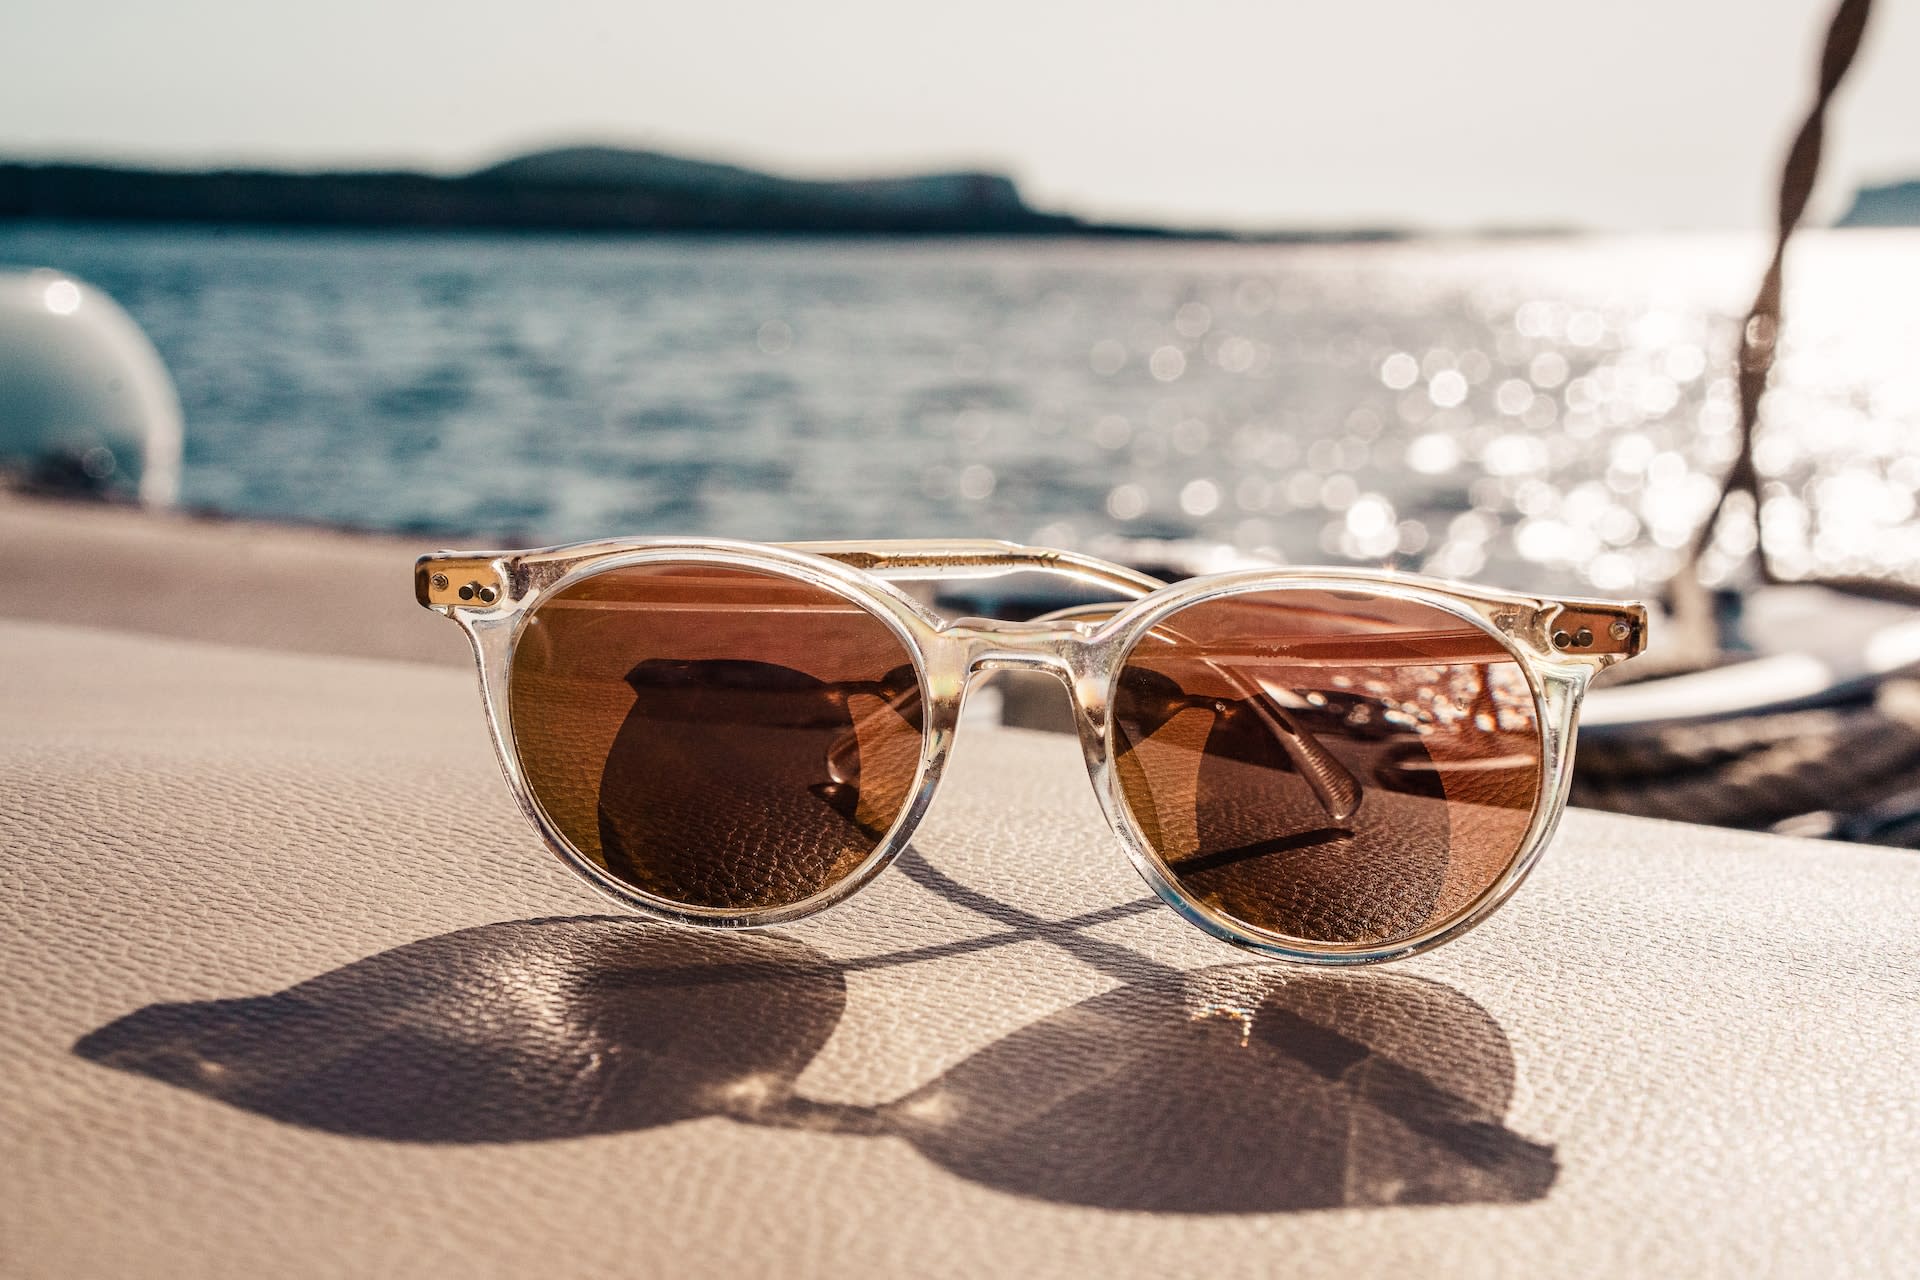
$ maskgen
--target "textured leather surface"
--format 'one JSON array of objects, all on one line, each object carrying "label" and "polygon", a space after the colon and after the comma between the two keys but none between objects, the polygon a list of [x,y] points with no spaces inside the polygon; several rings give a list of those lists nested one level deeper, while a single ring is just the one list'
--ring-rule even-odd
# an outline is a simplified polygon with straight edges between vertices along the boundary
[{"label": "textured leather surface", "polygon": [[0,490],[0,609],[5,616],[313,653],[429,661],[472,669],[471,649],[457,627],[426,625],[412,591],[412,560],[433,545],[423,540],[171,514],[86,502],[33,498]]},{"label": "textured leather surface", "polygon": [[9,1275],[782,1274],[1913,1274],[1919,1265],[1920,861],[1895,851],[1830,846],[1574,812],[1532,882],[1484,928],[1426,958],[1356,974],[1303,973],[1243,958],[1152,906],[1100,819],[1071,739],[1008,730],[963,735],[944,790],[908,857],[835,913],[772,935],[689,935],[620,918],[546,855],[512,810],[486,746],[471,676],[431,666],[291,655],[12,621],[0,624],[0,1142],[0,1270]]}]

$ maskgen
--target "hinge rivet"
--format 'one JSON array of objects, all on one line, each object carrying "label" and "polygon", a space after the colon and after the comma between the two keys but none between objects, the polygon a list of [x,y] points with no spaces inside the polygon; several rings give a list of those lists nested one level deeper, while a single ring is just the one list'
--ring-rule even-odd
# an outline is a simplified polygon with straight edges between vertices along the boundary
[{"label": "hinge rivet", "polygon": [[432,575],[431,582],[433,589],[438,590],[445,590],[448,586],[450,581],[448,577],[445,573],[436,573]]},{"label": "hinge rivet", "polygon": [[1624,641],[1628,639],[1631,631],[1630,625],[1623,620],[1616,620],[1610,626],[1609,633],[1615,641]]}]

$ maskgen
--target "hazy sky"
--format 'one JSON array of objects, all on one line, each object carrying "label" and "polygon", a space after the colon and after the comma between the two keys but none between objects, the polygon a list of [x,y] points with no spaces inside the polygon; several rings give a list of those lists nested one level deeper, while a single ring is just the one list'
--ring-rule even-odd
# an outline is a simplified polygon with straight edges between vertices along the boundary
[{"label": "hazy sky", "polygon": [[[1294,2],[1283,0],[972,0],[935,6],[901,1],[340,0],[313,6],[243,0],[2,0],[0,153],[190,162],[401,163],[458,169],[531,145],[579,139],[630,142],[814,175],[967,164],[1011,170],[1035,202],[1091,215],[1256,226],[1382,222],[1450,226],[1551,223],[1611,227],[1751,226],[1766,219],[1777,161],[1806,95],[1830,0],[1509,0]],[[1854,182],[1920,174],[1920,3],[1882,2],[1833,127],[1822,213],[1833,214]]]}]

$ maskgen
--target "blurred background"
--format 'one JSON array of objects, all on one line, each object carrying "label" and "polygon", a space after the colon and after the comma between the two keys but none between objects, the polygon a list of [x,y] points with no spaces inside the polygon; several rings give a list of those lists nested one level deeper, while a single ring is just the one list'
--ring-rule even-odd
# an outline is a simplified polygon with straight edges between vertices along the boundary
[{"label": "blurred background", "polygon": [[[202,512],[516,546],[612,534],[718,534],[751,538],[989,535],[1082,548],[1189,572],[1250,560],[1386,565],[1537,590],[1653,595],[1685,614],[1676,579],[1721,591],[1719,618],[1748,615],[1761,579],[1920,583],[1920,75],[1920,7],[1882,4],[1827,118],[1818,177],[1786,261],[1783,325],[1743,330],[1767,339],[1750,454],[1757,497],[1702,534],[1742,450],[1742,329],[1773,247],[1783,160],[1808,111],[1834,6],[1826,0],[1626,0],[1600,9],[1523,3],[1283,5],[1204,0],[1181,7],[996,0],[936,12],[867,0],[686,6],[346,0],[323,9],[187,0],[170,6],[33,4],[8,19],[15,54],[0,89],[0,452],[27,487],[129,494]],[[1800,642],[1840,617],[1847,637],[1784,701],[1761,674],[1698,716],[1858,698],[1920,654],[1910,617],[1798,598],[1766,627],[1726,625],[1679,668]],[[1907,786],[1920,765],[1920,727],[1887,774]],[[1622,722],[1674,720],[1683,694]],[[1753,745],[1693,748],[1715,769]]]},{"label": "blurred background", "polygon": [[[117,299],[151,338],[177,387],[185,425],[179,501],[225,513],[541,542],[621,532],[716,533],[760,538],[974,533],[1080,545],[1108,536],[1193,539],[1297,561],[1385,562],[1518,584],[1644,591],[1665,582],[1736,450],[1734,342],[1767,252],[1779,162],[1810,94],[1827,3],[1621,3],[1601,13],[1527,4],[1189,7],[987,3],[935,16],[862,0],[800,7],[348,3],[314,11],[192,0],[178,7],[33,5],[9,20],[24,50],[0,86],[0,264],[67,271]],[[1920,13],[1883,5],[1834,116],[1810,223],[1791,260],[1787,330],[1755,460],[1781,500],[1766,511],[1770,548],[1784,572],[1911,573],[1920,563],[1920,366],[1920,233],[1920,190],[1863,191],[1920,176]],[[302,189],[256,172],[198,184],[162,179],[210,169],[359,175]],[[803,180],[958,175],[843,190]]]}]

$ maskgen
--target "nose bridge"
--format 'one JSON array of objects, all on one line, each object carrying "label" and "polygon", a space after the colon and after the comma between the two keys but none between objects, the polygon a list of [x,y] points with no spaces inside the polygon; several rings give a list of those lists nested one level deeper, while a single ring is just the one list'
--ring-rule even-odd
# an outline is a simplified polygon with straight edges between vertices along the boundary
[{"label": "nose bridge", "polygon": [[1027,670],[1048,672],[1071,685],[1081,666],[1091,628],[1083,624],[1052,622],[1017,622],[980,618],[960,619],[946,630],[947,637],[965,647],[965,669],[968,674],[994,670]]},{"label": "nose bridge", "polygon": [[[943,635],[958,648],[959,681],[962,687],[976,674],[998,670],[1042,672],[1057,679],[1067,694],[1080,744],[1091,773],[1097,778],[1103,768],[1107,710],[1101,677],[1102,660],[1095,635],[1098,625],[1090,622],[1044,621],[1014,622],[966,617],[949,626]],[[957,656],[949,651],[949,662]]]}]

